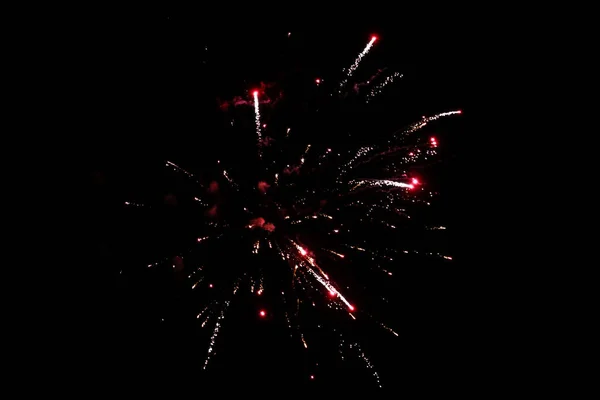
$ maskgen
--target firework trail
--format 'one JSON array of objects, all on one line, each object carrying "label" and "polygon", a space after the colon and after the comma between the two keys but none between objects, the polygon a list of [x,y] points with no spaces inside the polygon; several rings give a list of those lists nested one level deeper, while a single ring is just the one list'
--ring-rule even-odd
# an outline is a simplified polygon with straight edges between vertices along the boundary
[{"label": "firework trail", "polygon": [[391,187],[412,189],[415,187],[412,183],[410,184],[394,181],[382,179],[365,179],[357,181],[353,181],[349,182],[353,185],[351,191],[360,186],[364,185],[368,185],[374,187]]},{"label": "firework trail", "polygon": [[338,296],[343,303],[347,306],[350,311],[354,311],[354,307],[329,281],[329,278],[317,265],[312,257],[310,257],[305,249],[296,243],[292,242],[297,249],[301,256],[305,258],[308,263],[313,267],[319,268],[322,275],[317,274],[313,269],[309,267],[307,268],[310,274],[321,284],[325,287],[332,296]]},{"label": "firework trail", "polygon": [[[338,183],[343,182],[342,178],[357,166],[370,162],[379,157],[390,154],[406,148],[402,145],[394,145],[394,143],[400,143],[414,133],[424,128],[429,123],[444,117],[461,114],[463,112],[458,110],[438,114],[428,117],[424,117],[419,121],[412,124],[408,127],[394,132],[391,136],[394,140],[388,140],[384,145],[374,146],[364,146],[358,149],[346,164],[340,168],[340,175],[338,179]],[[431,142],[433,147],[437,147],[437,141],[435,139]]]},{"label": "firework trail", "polygon": [[354,72],[358,67],[363,57],[367,55],[370,50],[377,39],[377,36],[372,36],[370,40],[363,50],[357,57],[352,65],[347,69],[346,73],[346,77],[340,82],[338,94],[342,94],[342,90],[347,83],[349,78],[353,75]]},{"label": "firework trail", "polygon": [[423,128],[430,122],[432,122],[444,117],[460,114],[462,113],[461,109],[456,111],[453,111],[441,113],[434,115],[430,117],[423,117],[422,120],[415,123],[409,126],[408,128],[394,133],[394,137],[397,139],[403,138]]},{"label": "firework trail", "polygon": [[225,318],[225,314],[230,303],[230,301],[226,301],[218,318],[214,328],[213,333],[210,339],[210,345],[209,343],[208,353],[203,366],[203,369],[206,369],[211,358],[214,353],[216,342],[217,337],[221,328],[223,319]]},{"label": "firework trail", "polygon": [[367,95],[365,100],[367,103],[373,99],[373,98],[379,94],[380,94],[384,87],[393,82],[397,78],[399,79],[403,77],[403,75],[397,72],[396,72],[391,75],[385,78],[384,82],[379,83],[373,87]]},{"label": "firework trail", "polygon": [[166,166],[171,167],[176,171],[184,173],[186,175],[191,178],[195,178],[195,175],[172,162],[167,160],[166,162]]},{"label": "firework trail", "polygon": [[262,156],[261,146],[262,144],[262,138],[261,127],[260,116],[259,103],[258,94],[259,94],[257,90],[256,90],[254,91],[253,92],[254,104],[255,116],[255,120],[257,139],[259,150],[259,156],[263,157]]}]

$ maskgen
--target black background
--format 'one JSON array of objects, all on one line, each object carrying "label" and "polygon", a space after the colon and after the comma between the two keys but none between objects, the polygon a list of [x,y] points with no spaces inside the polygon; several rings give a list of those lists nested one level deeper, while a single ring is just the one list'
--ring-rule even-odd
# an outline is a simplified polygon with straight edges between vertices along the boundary
[{"label": "black background", "polygon": [[[143,198],[158,202],[172,192],[181,200],[187,189],[183,181],[165,172],[162,163],[166,158],[197,172],[222,154],[233,167],[247,153],[245,145],[231,146],[232,138],[221,134],[224,121],[217,100],[244,94],[262,82],[287,81],[294,88],[311,87],[315,77],[335,82],[343,68],[348,67],[373,33],[381,38],[354,76],[367,78],[379,67],[403,73],[405,77],[379,99],[375,124],[367,125],[374,135],[384,135],[426,115],[462,108],[462,119],[436,123],[434,132],[443,144],[444,162],[428,170],[428,180],[442,195],[434,212],[450,234],[431,245],[444,247],[455,258],[451,264],[409,258],[388,289],[395,297],[393,314],[386,320],[401,336],[382,339],[365,324],[358,331],[387,390],[416,389],[425,393],[467,385],[472,367],[467,344],[474,334],[468,316],[470,284],[461,270],[462,255],[469,249],[462,237],[461,213],[464,206],[460,190],[466,183],[461,163],[473,138],[467,137],[469,118],[467,73],[471,67],[461,43],[465,33],[458,18],[420,19],[404,26],[400,23],[334,28],[325,24],[298,29],[256,28],[250,23],[213,29],[207,19],[169,10],[160,10],[143,15],[94,21],[95,33],[77,45],[86,47],[77,63],[81,71],[90,71],[81,90],[96,99],[78,113],[86,128],[79,148],[89,172],[89,218],[84,221],[91,233],[87,243],[95,297],[89,310],[78,310],[77,314],[90,313],[82,330],[80,363],[91,366],[83,375],[110,387],[130,386],[148,388],[156,384],[190,387],[198,390],[237,389],[251,396],[265,391],[286,393],[326,388],[328,393],[376,388],[371,375],[359,364],[344,367],[335,363],[336,349],[328,350],[319,332],[312,335],[325,349],[312,350],[308,358],[288,334],[281,318],[257,319],[255,299],[235,300],[218,343],[218,354],[207,374],[200,371],[207,349],[207,334],[199,331],[193,318],[198,309],[197,301],[176,285],[168,271],[149,277],[137,271],[155,258],[184,250],[200,233],[182,199],[177,211],[126,213],[122,206],[124,197]],[[214,246],[212,259],[225,265],[249,261],[245,255],[220,256],[230,248]],[[122,270],[132,271],[124,280]],[[317,380],[307,380],[313,372]]]}]

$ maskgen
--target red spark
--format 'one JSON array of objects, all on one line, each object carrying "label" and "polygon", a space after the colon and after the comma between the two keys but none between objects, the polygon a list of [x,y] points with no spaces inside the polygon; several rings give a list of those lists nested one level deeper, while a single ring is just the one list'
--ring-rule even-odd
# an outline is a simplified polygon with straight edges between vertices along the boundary
[{"label": "red spark", "polygon": [[209,288],[213,288],[213,284],[209,284]]},{"label": "red spark", "polygon": [[259,90],[254,90],[253,93],[254,96],[257,96],[259,92],[257,91]]},{"label": "red spark", "polygon": [[436,142],[436,138],[435,137],[431,137],[430,140],[432,142]]},{"label": "red spark", "polygon": [[355,309],[355,307],[351,305],[349,305],[349,309],[352,311],[356,310]]},{"label": "red spark", "polygon": [[319,78],[316,78],[315,81],[318,85],[321,81]]},{"label": "red spark", "polygon": [[412,178],[412,184],[414,185],[418,185],[419,183],[418,179],[414,178]]},{"label": "red spark", "polygon": [[329,291],[329,296],[334,297],[336,296],[336,293],[333,291]]},{"label": "red spark", "polygon": [[264,318],[266,316],[266,312],[263,310],[261,310],[259,314],[260,316]]},{"label": "red spark", "polygon": [[377,36],[375,35],[373,35],[371,39],[371,40],[376,41],[377,40]]}]

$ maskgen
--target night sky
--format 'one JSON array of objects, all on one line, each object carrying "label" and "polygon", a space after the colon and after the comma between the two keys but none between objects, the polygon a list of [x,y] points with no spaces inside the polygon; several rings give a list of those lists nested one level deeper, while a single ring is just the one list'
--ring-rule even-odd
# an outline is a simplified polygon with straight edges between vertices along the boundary
[{"label": "night sky", "polygon": [[[461,240],[460,208],[461,160],[467,140],[465,134],[468,117],[464,51],[456,48],[462,36],[453,19],[419,34],[416,23],[408,27],[372,23],[347,29],[305,26],[301,29],[209,29],[209,19],[164,10],[141,17],[109,21],[91,36],[81,65],[92,66],[95,76],[86,88],[97,99],[89,109],[83,109],[78,118],[88,133],[82,143],[88,169],[90,216],[89,264],[96,298],[85,329],[93,331],[82,346],[81,362],[90,373],[82,380],[117,389],[127,386],[151,391],[154,384],[190,388],[192,394],[208,396],[233,390],[252,396],[267,394],[285,396],[322,390],[325,397],[341,393],[374,393],[379,390],[371,374],[359,360],[340,362],[334,338],[325,328],[350,329],[372,361],[386,391],[398,394],[410,389],[422,394],[443,392],[466,384],[459,366],[464,362],[465,286],[459,271],[465,246]],[[193,211],[194,189],[186,179],[163,167],[166,159],[213,180],[207,168],[219,159],[230,167],[256,173],[253,109],[234,110],[236,121],[247,121],[249,135],[234,137],[224,133],[228,121],[218,104],[239,95],[250,101],[249,90],[274,81],[290,100],[312,98],[315,77],[336,83],[374,33],[380,38],[352,78],[363,82],[381,68],[402,73],[405,77],[384,90],[358,127],[354,113],[364,112],[362,106],[335,114],[340,128],[333,132],[327,115],[311,119],[311,143],[353,142],[342,131],[365,130],[374,141],[425,116],[461,108],[462,118],[437,121],[429,131],[442,141],[438,162],[417,169],[440,196],[427,214],[415,216],[417,220],[447,226],[446,235],[424,236],[407,230],[391,236],[373,232],[376,243],[434,249],[453,256],[452,262],[414,256],[403,259],[392,280],[383,280],[359,269],[359,262],[348,267],[348,284],[380,287],[390,301],[384,305],[373,301],[371,290],[355,297],[358,307],[376,305],[372,313],[400,334],[397,338],[364,319],[325,318],[318,312],[306,316],[310,329],[310,354],[289,334],[279,299],[267,289],[281,285],[278,273],[265,275],[265,296],[257,300],[244,286],[241,295],[232,303],[217,341],[217,352],[206,371],[202,371],[212,327],[200,328],[195,317],[202,302],[225,297],[225,289],[218,284],[245,263],[257,263],[238,236],[211,245],[198,259],[185,259],[184,263],[207,262],[220,265],[213,292],[193,293],[166,268],[147,273],[146,264],[180,253],[202,235],[203,215]],[[126,198],[157,205],[153,210],[123,208]],[[299,100],[298,106],[276,118],[298,120],[304,115],[295,111],[312,104]],[[176,206],[163,206],[168,195],[176,199]],[[258,317],[259,309],[269,309],[268,319]],[[274,262],[267,257],[261,261],[267,265]]]}]

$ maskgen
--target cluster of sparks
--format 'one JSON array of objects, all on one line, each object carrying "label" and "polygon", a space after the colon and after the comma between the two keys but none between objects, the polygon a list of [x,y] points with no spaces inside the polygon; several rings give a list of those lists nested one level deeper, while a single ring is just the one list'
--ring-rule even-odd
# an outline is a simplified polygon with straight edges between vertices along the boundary
[{"label": "cluster of sparks", "polygon": [[[335,312],[342,312],[354,321],[361,317],[372,318],[366,311],[358,310],[347,296],[346,287],[339,286],[320,264],[326,265],[320,257],[325,255],[339,263],[353,258],[353,253],[365,253],[374,263],[368,268],[374,268],[390,276],[394,274],[383,264],[391,262],[402,254],[419,253],[415,250],[368,249],[368,243],[345,243],[348,254],[337,248],[319,248],[326,253],[313,252],[299,240],[294,227],[321,221],[328,226],[329,235],[335,237],[352,238],[352,227],[345,225],[339,212],[342,207],[364,209],[360,217],[360,223],[371,222],[392,230],[409,217],[406,204],[419,203],[429,205],[434,193],[426,191],[423,182],[404,168],[407,164],[414,163],[424,157],[435,155],[439,142],[435,137],[427,138],[424,144],[408,145],[405,140],[439,118],[460,114],[462,111],[450,111],[423,118],[407,127],[391,134],[390,139],[376,145],[362,146],[345,157],[329,148],[319,151],[312,160],[317,170],[332,153],[342,159],[337,168],[335,182],[327,190],[339,199],[349,199],[340,202],[326,214],[321,208],[291,217],[287,215],[274,225],[257,215],[243,225],[241,232],[247,232],[252,239],[252,255],[271,251],[288,265],[291,278],[291,286],[280,294],[285,307],[284,316],[292,338],[296,337],[303,348],[308,350],[309,344],[302,330],[299,315],[302,304],[314,306],[324,299],[326,306]],[[215,354],[226,313],[242,282],[246,281],[252,295],[261,296],[268,288],[265,284],[262,266],[259,274],[250,277],[247,271],[235,281],[230,298],[201,307],[196,317],[203,328],[212,321],[214,326],[202,368],[206,369]],[[258,187],[266,196],[271,186],[293,190],[294,185],[288,177],[297,172],[308,163],[311,144],[306,144],[303,152],[296,155],[297,164],[271,174],[273,178],[270,183],[260,182]],[[343,361],[347,358],[346,351],[352,351],[370,372],[376,385],[382,387],[380,376],[358,342],[345,340],[340,332],[339,352]],[[388,158],[391,162],[386,162],[387,177],[371,178],[356,176],[358,167]],[[378,38],[374,35],[347,70],[338,87],[340,94]],[[261,160],[266,157],[262,150],[263,137],[258,90],[252,91],[258,154]],[[206,284],[203,265],[188,275],[191,289],[207,286],[213,289],[213,283]],[[401,73],[394,73],[372,87],[366,96],[366,103],[378,95],[385,86],[402,77]],[[200,246],[210,239],[222,237],[230,224],[211,222],[207,226],[220,229],[218,234],[199,237],[196,242]],[[198,183],[200,188],[205,188],[192,173],[170,161],[166,161],[166,166]],[[235,181],[234,171],[221,169],[222,175],[230,186],[238,191],[240,187]],[[294,207],[305,204],[307,195],[317,192],[309,190],[296,194]],[[399,338],[400,334],[382,322],[375,323],[387,333]],[[193,198],[200,207],[209,208],[209,203],[201,194]],[[271,312],[263,307],[256,311],[259,318],[268,318]],[[451,256],[430,252],[425,255],[451,260]],[[149,269],[168,262],[167,258],[148,264]],[[375,194],[367,201],[359,200],[358,193]],[[322,292],[322,298],[318,301],[311,295],[313,291]],[[429,226],[427,230],[445,230],[445,226]],[[124,205],[140,207],[144,205],[128,201]],[[282,135],[287,139],[291,128],[286,128]],[[283,207],[276,201],[272,201],[279,212]],[[310,373],[309,380],[315,380],[315,373]],[[245,206],[244,213],[253,214]],[[317,85],[324,81],[319,77]]]}]

